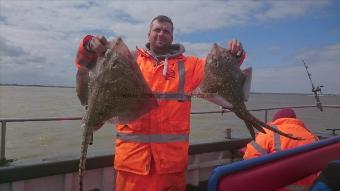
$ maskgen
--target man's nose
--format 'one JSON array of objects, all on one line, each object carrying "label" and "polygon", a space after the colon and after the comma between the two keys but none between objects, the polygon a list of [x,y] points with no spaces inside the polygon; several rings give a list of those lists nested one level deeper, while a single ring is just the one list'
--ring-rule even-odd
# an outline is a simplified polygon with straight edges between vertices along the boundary
[{"label": "man's nose", "polygon": [[164,34],[163,30],[162,32],[161,30],[158,34],[159,36],[163,36]]},{"label": "man's nose", "polygon": [[157,34],[161,35],[165,35],[167,33],[163,30],[159,30],[161,31]]}]

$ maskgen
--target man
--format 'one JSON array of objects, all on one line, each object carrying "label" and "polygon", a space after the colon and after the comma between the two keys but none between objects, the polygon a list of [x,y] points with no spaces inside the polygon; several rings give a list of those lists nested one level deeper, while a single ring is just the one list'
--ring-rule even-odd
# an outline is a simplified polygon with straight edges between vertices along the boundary
[{"label": "man", "polygon": [[[273,117],[272,122],[268,124],[286,133],[293,134],[298,137],[305,139],[303,140],[295,140],[284,137],[270,131],[266,130],[266,134],[260,133],[256,136],[256,140],[248,143],[243,158],[248,159],[271,153],[296,147],[307,144],[312,143],[319,139],[309,131],[301,120],[297,119],[294,110],[290,108],[285,108],[278,111]],[[312,175],[294,183],[293,184],[278,190],[285,191],[308,190],[311,185],[316,177],[316,175]]]},{"label": "man", "polygon": [[[118,124],[116,127],[117,134],[114,166],[116,170],[116,190],[123,191],[143,191],[141,190],[155,191],[172,190],[181,191],[185,190],[186,185],[185,180],[185,173],[188,162],[188,154],[190,123],[191,93],[200,83],[203,77],[205,59],[201,59],[191,56],[184,56],[184,47],[179,44],[172,44],[174,27],[171,19],[166,16],[161,15],[156,17],[151,21],[148,36],[148,42],[145,49],[137,49],[135,54],[137,62],[146,81],[157,99],[159,107],[149,112],[130,124]],[[83,96],[82,91],[87,91],[88,71],[94,64],[98,55],[102,55],[106,49],[106,38],[99,36],[95,37],[87,35],[80,44],[76,60],[76,64],[78,69],[77,76],[77,93],[82,104],[86,105],[87,98]],[[241,43],[236,40],[231,40],[228,44],[229,50],[238,56],[241,64],[245,56]]]},{"label": "man", "polygon": [[340,185],[338,181],[340,180],[340,160],[334,160],[330,162],[320,174],[316,180],[314,182],[309,191],[331,191],[340,190]]}]

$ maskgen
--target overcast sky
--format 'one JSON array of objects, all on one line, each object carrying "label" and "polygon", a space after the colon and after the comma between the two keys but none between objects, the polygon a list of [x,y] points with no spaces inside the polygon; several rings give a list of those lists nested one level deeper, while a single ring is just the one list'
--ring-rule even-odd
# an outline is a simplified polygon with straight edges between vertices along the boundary
[{"label": "overcast sky", "polygon": [[232,1],[197,1],[193,0],[165,1],[79,1],[74,1],[0,0],[0,83],[8,83],[75,86],[75,71],[74,60],[77,48],[82,37],[87,34],[104,35],[108,38],[114,38],[120,35],[131,49],[144,46],[150,21],[154,17],[161,14],[171,17],[175,26],[174,41],[185,45],[187,54],[205,57],[214,42],[225,46],[228,39],[237,38],[242,42],[248,56],[241,68],[253,66],[252,92],[299,93],[308,93],[312,89],[301,59],[306,61],[312,74],[312,79],[315,85],[324,85],[323,93],[333,93],[340,94],[340,1],[324,0],[314,0],[250,1],[246,0]]}]

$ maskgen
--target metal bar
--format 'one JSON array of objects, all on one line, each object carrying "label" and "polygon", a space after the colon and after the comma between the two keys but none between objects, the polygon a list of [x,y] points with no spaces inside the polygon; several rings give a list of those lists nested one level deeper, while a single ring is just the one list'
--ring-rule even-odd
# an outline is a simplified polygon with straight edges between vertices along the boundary
[{"label": "metal bar", "polygon": [[52,118],[53,117],[49,118],[21,118],[17,119],[13,118],[4,119],[0,119],[1,123],[2,121],[9,122],[19,122],[36,121],[62,121],[66,120],[64,121],[75,120],[80,120],[83,118],[81,117],[63,117],[55,118],[57,117]]},{"label": "metal bar", "polygon": [[325,130],[332,131],[331,135],[336,136],[337,135],[336,132],[338,130],[340,130],[340,129],[334,128],[329,129],[331,128]]},{"label": "metal bar", "polygon": [[[300,106],[283,106],[277,107],[263,108],[253,109],[249,109],[249,111],[258,111],[275,110],[289,107],[290,108],[314,108],[318,106],[312,105],[302,105]],[[227,109],[223,109],[221,110],[209,111],[195,112],[191,112],[191,114],[212,114],[217,113],[215,114],[233,112]],[[340,105],[323,105],[324,108],[340,108]]]},{"label": "metal bar", "polygon": [[6,123],[5,121],[1,121],[1,143],[0,158],[0,162],[3,161],[5,161],[6,160],[5,155],[5,150],[6,138],[5,140],[6,136]]},{"label": "metal bar", "polygon": [[268,110],[266,108],[265,113],[265,123],[269,122],[268,121]]},{"label": "metal bar", "polygon": [[[53,117],[49,118],[0,118],[0,122],[18,122],[37,121],[61,121],[66,120],[64,121],[75,120],[80,120],[83,118],[81,117]],[[299,106],[283,106],[277,107],[263,108],[253,109],[249,109],[249,111],[256,111],[275,110],[289,107],[290,108],[310,108],[317,107],[314,105],[303,105]],[[227,109],[223,109],[221,110],[209,111],[195,112],[191,112],[191,114],[205,114],[218,113],[216,114],[224,113],[233,112]],[[329,108],[340,108],[340,105],[325,105],[322,107]]]}]

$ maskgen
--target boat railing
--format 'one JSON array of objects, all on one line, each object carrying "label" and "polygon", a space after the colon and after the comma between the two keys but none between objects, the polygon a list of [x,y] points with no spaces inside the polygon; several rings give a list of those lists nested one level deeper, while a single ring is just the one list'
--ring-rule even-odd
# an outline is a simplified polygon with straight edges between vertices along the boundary
[{"label": "boat railing", "polygon": [[[37,121],[35,122],[54,121],[65,121],[80,120],[83,118],[81,117],[51,117],[47,118],[0,118],[1,126],[0,157],[0,166],[2,165],[1,164],[6,162],[6,155],[5,157],[6,149],[6,133],[7,123],[20,122],[32,122]],[[249,111],[263,111],[264,113],[264,121],[267,122],[268,120],[268,112],[274,110],[276,110],[289,107],[290,108],[314,108],[318,106],[314,105],[300,105],[298,106],[289,106],[271,107],[265,108],[249,109]],[[233,112],[230,110],[221,108],[220,110],[208,111],[191,112],[191,115],[204,114],[221,114]],[[340,105],[323,105],[324,108],[340,108]],[[336,135],[334,131],[340,130],[340,129],[332,128],[334,129],[325,129],[331,131],[332,131],[332,135]]]}]

